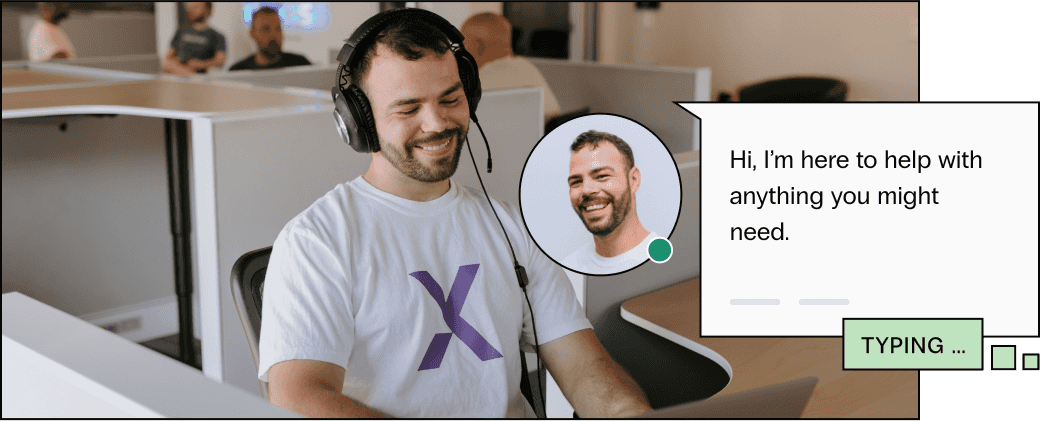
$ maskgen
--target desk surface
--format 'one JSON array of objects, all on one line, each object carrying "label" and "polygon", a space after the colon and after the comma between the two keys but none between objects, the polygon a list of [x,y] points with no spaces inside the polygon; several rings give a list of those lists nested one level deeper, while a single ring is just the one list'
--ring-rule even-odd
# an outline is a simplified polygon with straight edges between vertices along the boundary
[{"label": "desk surface", "polygon": [[734,374],[729,385],[718,394],[721,396],[809,376],[817,376],[819,381],[803,413],[803,417],[914,418],[919,417],[919,371],[842,371],[842,347],[840,338],[701,338],[700,333],[700,280],[695,279],[626,301],[622,305],[623,310],[644,319],[633,323],[652,330],[664,329],[715,351],[729,362]]},{"label": "desk surface", "polygon": [[41,71],[24,68],[2,69],[2,88],[63,84],[99,81],[97,79],[65,74]]},{"label": "desk surface", "polygon": [[[103,106],[129,107],[201,113],[229,112],[269,108],[317,104],[322,102],[314,98],[245,87],[198,83],[160,79],[135,82],[121,82],[96,86],[86,86],[26,92],[10,92],[2,94],[2,111],[62,107]],[[8,70],[4,70],[5,86]]]}]

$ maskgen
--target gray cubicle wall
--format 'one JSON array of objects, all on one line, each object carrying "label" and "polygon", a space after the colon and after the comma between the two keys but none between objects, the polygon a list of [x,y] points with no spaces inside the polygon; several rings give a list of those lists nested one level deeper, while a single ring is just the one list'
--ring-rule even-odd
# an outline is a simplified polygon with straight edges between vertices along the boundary
[{"label": "gray cubicle wall", "polygon": [[631,118],[643,124],[660,137],[673,154],[693,150],[694,141],[692,120],[687,112],[674,105],[672,101],[709,101],[711,70],[707,68],[692,69],[641,65],[610,65],[591,62],[531,58],[530,60],[542,73],[560,104],[561,112],[565,113],[587,107],[594,113],[611,113]]},{"label": "gray cubicle wall", "polygon": [[287,222],[340,183],[347,182],[361,175],[370,165],[370,155],[356,153],[341,141],[332,124],[330,103],[326,108],[306,111],[255,114],[214,119],[215,157],[218,232],[223,350],[223,378],[225,382],[259,395],[260,391],[253,360],[230,291],[230,275],[232,266],[241,255],[249,251],[272,245],[279,232]]},{"label": "gray cubicle wall", "polygon": [[[78,115],[68,116],[3,119],[3,293],[18,291],[70,314],[92,320],[94,316],[116,309],[119,314],[148,307],[169,305],[176,310],[174,290],[166,166],[162,119],[149,117],[129,116],[102,117]],[[132,340],[154,339],[135,335],[159,332],[164,335],[170,333],[147,325],[142,329],[126,332]],[[175,330],[175,317],[170,317],[170,325]]]},{"label": "gray cubicle wall", "polygon": [[53,63],[65,64],[80,67],[140,73],[147,74],[158,74],[162,73],[162,66],[161,57],[154,54],[141,54],[139,55],[109,56],[107,57],[91,57],[74,60],[58,60]]},{"label": "gray cubicle wall", "polygon": [[[222,313],[224,381],[254,393],[260,394],[254,366],[243,330],[230,295],[230,272],[235,260],[246,252],[273,244],[278,233],[288,221],[338,184],[349,181],[364,173],[371,161],[370,155],[357,153],[341,140],[333,127],[331,103],[317,110],[249,115],[215,119],[216,157],[219,261]],[[496,158],[493,174],[482,174],[490,194],[515,203],[518,194],[517,183],[527,153],[542,134],[541,88],[525,88],[488,94],[482,102],[478,115]],[[464,150],[456,177],[463,184],[479,188],[468,153]],[[481,171],[485,171],[486,156],[483,143],[475,126],[471,124],[470,141]]]},{"label": "gray cubicle wall", "polygon": [[708,397],[722,389],[728,380],[725,370],[706,358],[623,320],[620,315],[620,306],[626,300],[700,276],[700,173],[699,152],[695,151],[674,155],[679,168],[683,194],[680,214],[675,230],[670,237],[674,252],[670,260],[663,264],[647,262],[633,270],[619,275],[600,277],[586,277],[586,313],[593,325],[597,336],[614,359],[626,369],[646,391],[653,406],[660,407]]},{"label": "gray cubicle wall", "polygon": [[281,87],[292,87],[319,90],[328,93],[335,83],[337,66],[331,65],[310,65],[308,66],[299,66],[274,70],[243,70],[214,73],[207,76],[208,79],[241,82],[262,86]]},{"label": "gray cubicle wall", "polygon": [[478,107],[477,116],[487,136],[493,161],[492,173],[487,173],[487,151],[483,140],[476,125],[471,122],[468,139],[477,166],[476,171],[465,147],[454,179],[465,185],[481,189],[476,173],[478,169],[490,196],[519,207],[519,181],[528,155],[541,138],[543,133],[543,93],[541,88],[519,88],[515,89],[485,92]]}]

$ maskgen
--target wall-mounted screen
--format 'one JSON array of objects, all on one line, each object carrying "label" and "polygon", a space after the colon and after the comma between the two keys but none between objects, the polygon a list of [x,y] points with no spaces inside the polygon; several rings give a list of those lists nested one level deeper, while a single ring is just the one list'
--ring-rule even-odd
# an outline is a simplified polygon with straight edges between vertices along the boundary
[{"label": "wall-mounted screen", "polygon": [[322,31],[328,28],[330,23],[329,4],[324,2],[314,3],[288,3],[266,2],[246,2],[243,7],[243,18],[245,25],[249,26],[252,22],[253,13],[261,7],[267,7],[277,10],[285,30],[292,30],[314,32]]}]

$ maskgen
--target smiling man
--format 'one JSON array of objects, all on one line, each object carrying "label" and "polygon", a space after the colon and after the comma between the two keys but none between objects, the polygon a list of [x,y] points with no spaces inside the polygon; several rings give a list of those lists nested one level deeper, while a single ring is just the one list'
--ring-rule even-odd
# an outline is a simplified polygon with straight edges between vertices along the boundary
[{"label": "smiling man", "polygon": [[[404,9],[381,13],[362,24],[344,48],[346,79],[335,88],[337,102],[344,92],[367,105],[350,109],[352,117],[373,130],[376,144],[357,148],[371,152],[372,162],[363,176],[339,185],[290,221],[276,238],[265,283],[260,344],[259,378],[269,381],[270,402],[303,415],[348,418],[379,416],[458,418],[522,417],[531,413],[520,391],[522,347],[530,352],[537,341],[540,356],[575,409],[582,417],[631,416],[650,410],[645,397],[631,378],[615,363],[597,341],[563,271],[539,251],[525,231],[518,209],[452,181],[470,125],[470,98],[480,98],[463,80],[474,81],[476,65],[459,70],[466,53],[441,30],[454,30],[448,22],[426,10]],[[531,280],[524,293],[518,284],[511,249]]]},{"label": "smiling man", "polygon": [[589,232],[593,234],[593,242],[586,247],[580,248],[564,259],[563,264],[570,269],[590,274],[604,275],[622,272],[640,264],[648,258],[647,247],[657,234],[647,230],[641,223],[637,214],[636,195],[642,181],[639,169],[635,166],[634,155],[630,146],[623,140],[612,134],[590,130],[579,135],[571,145],[570,173],[568,177],[569,193],[572,207]]}]

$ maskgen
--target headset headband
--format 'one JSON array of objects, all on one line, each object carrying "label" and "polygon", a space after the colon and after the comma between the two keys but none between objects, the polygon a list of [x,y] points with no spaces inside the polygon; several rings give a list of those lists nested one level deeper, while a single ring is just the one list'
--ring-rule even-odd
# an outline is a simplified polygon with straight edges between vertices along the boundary
[{"label": "headset headband", "polygon": [[427,10],[414,8],[399,8],[378,14],[365,21],[352,35],[346,42],[337,56],[337,60],[348,74],[363,58],[364,54],[354,54],[358,51],[367,52],[374,40],[376,35],[389,25],[401,19],[417,18],[433,25],[448,37],[449,41],[461,48],[464,37],[459,30],[441,16]]}]

